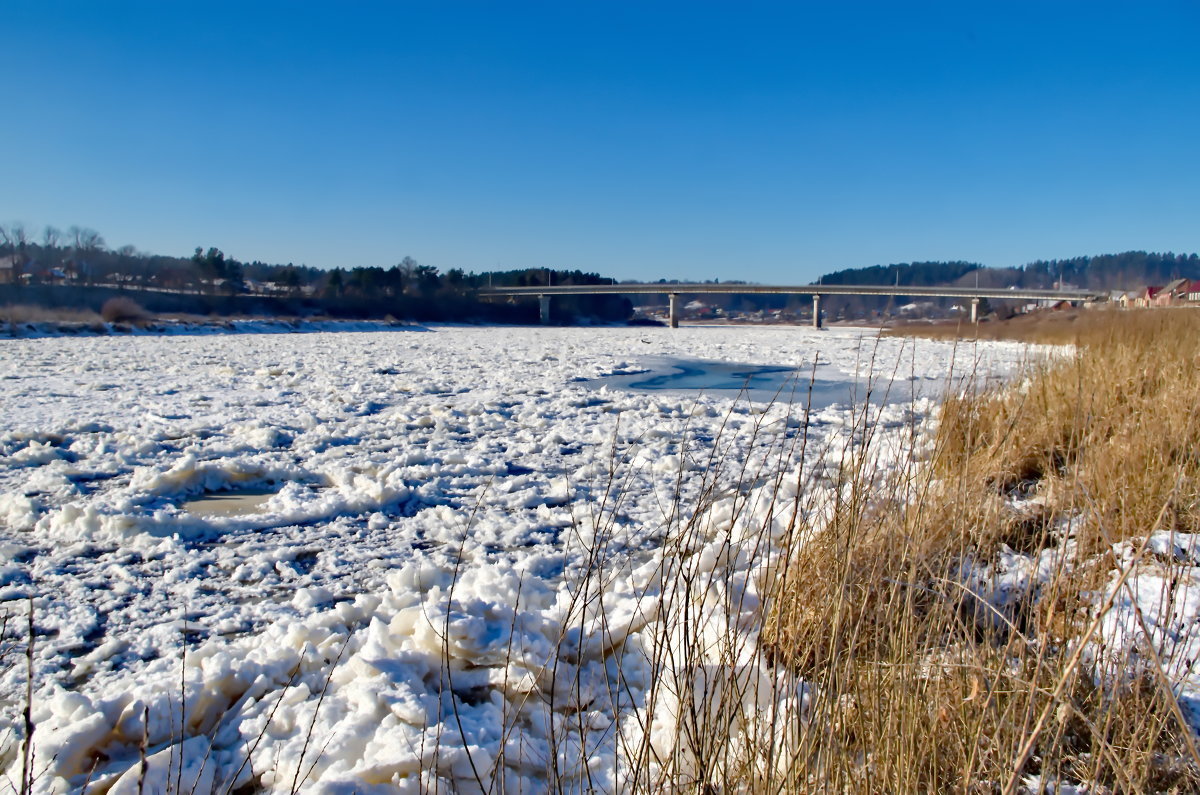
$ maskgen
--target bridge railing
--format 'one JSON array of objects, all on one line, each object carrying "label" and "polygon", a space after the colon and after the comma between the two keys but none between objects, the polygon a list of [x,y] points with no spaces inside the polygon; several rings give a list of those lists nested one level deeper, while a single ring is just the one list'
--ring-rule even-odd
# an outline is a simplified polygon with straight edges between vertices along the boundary
[{"label": "bridge railing", "polygon": [[604,294],[628,295],[715,294],[860,295],[1041,300],[1093,301],[1107,298],[1104,294],[1086,290],[1064,289],[1051,289],[960,287],[926,287],[895,285],[764,285],[742,284],[699,284],[693,283],[655,284],[633,284],[493,287],[479,289],[479,295],[510,296],[597,295]]},{"label": "bridge railing", "polygon": [[480,289],[479,295],[502,297],[536,296],[539,300],[541,321],[548,324],[550,317],[550,298],[556,295],[667,295],[669,299],[669,318],[671,327],[678,327],[677,298],[682,295],[725,294],[778,294],[811,296],[813,300],[813,326],[821,328],[821,297],[833,295],[860,295],[947,298],[961,298],[970,300],[971,322],[978,320],[978,304],[983,299],[1091,302],[1107,296],[1084,290],[1062,290],[944,287],[924,287],[893,285],[755,285],[749,284],[641,283],[634,284],[492,287]]}]

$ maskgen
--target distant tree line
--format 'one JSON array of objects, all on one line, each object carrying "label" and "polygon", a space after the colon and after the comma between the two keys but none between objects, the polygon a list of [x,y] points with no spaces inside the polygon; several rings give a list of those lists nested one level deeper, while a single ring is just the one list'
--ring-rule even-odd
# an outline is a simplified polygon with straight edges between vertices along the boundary
[{"label": "distant tree line", "polygon": [[[154,255],[138,251],[133,245],[110,250],[102,236],[93,230],[73,226],[64,232],[48,226],[36,237],[22,224],[0,225],[0,259],[10,258],[9,278],[21,285],[67,285],[165,291],[227,297],[264,296],[287,300],[298,312],[360,318],[390,316],[420,320],[470,320],[477,319],[527,321],[537,319],[536,303],[506,304],[501,298],[485,303],[477,294],[485,286],[584,285],[612,283],[610,278],[577,270],[530,268],[469,274],[459,267],[442,271],[407,256],[389,268],[367,266],[326,270],[304,265],[238,261],[215,247],[197,247],[190,258]],[[619,322],[631,316],[632,304],[618,296],[569,296],[554,299],[552,318],[564,322],[582,318]]]},{"label": "distant tree line", "polygon": [[1152,253],[1134,251],[1115,254],[1083,257],[1061,260],[1036,261],[1021,268],[1021,286],[1055,286],[1060,282],[1064,285],[1086,289],[1105,290],[1113,289],[1134,290],[1150,285],[1161,286],[1177,278],[1200,279],[1200,257],[1196,254]]},{"label": "distant tree line", "polygon": [[[882,265],[838,271],[822,277],[823,284],[889,284],[924,286],[982,287],[992,289],[1020,288],[1025,289],[1083,289],[1099,291],[1122,290],[1139,290],[1149,285],[1163,285],[1177,278],[1200,279],[1200,256],[1194,254],[1158,253],[1139,251],[1080,257],[1062,260],[1038,260],[1020,267],[993,268],[970,262],[919,262]],[[827,311],[859,317],[896,311],[904,297],[838,296],[826,299]],[[954,302],[950,298],[926,302],[944,309]],[[1003,311],[1020,302],[992,302],[992,307]]]},{"label": "distant tree line", "polygon": [[[110,249],[101,234],[87,227],[30,229],[19,223],[0,225],[0,263],[6,258],[16,266],[7,271],[20,284],[63,284],[166,291],[224,297],[265,296],[287,300],[297,313],[322,313],[350,317],[410,317],[414,319],[537,319],[534,304],[483,304],[476,291],[486,286],[603,285],[613,281],[596,273],[538,268],[472,273],[453,267],[445,271],[407,256],[391,267],[364,266],[326,270],[304,265],[238,261],[215,247],[197,247],[191,257],[172,257],[139,252],[132,244]],[[1112,289],[1135,290],[1181,278],[1200,279],[1200,257],[1196,254],[1130,252],[1057,260],[1039,260],[1020,267],[992,268],[966,261],[900,263],[834,271],[818,279],[825,285],[883,284],[933,286]],[[561,296],[551,304],[555,320],[567,322],[580,317],[616,322],[630,317],[632,304],[620,296]],[[806,296],[721,294],[702,297],[704,304],[726,312],[787,311],[799,313],[812,308]],[[906,297],[830,296],[822,304],[829,316],[861,317],[897,311]],[[664,306],[666,295],[638,297],[640,306]],[[944,311],[954,302],[947,299],[931,302]]]}]

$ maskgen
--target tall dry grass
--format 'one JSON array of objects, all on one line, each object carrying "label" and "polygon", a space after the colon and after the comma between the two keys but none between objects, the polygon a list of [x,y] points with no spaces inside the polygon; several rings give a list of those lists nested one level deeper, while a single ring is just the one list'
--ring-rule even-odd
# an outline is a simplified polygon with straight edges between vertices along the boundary
[{"label": "tall dry grass", "polygon": [[1084,510],[1083,540],[1092,547],[1144,533],[1164,508],[1168,528],[1192,532],[1200,526],[1195,502],[1200,490],[1200,429],[1197,400],[1200,390],[1199,313],[1147,310],[1136,312],[1094,312],[1085,314],[1075,328],[1075,354],[1038,369],[1017,386],[999,393],[948,400],[940,428],[941,452],[935,462],[939,476],[1006,492],[1037,492],[1059,513]]},{"label": "tall dry grass", "polygon": [[31,323],[49,323],[76,324],[103,329],[104,319],[97,313],[89,309],[73,308],[47,308],[33,305],[15,304],[6,304],[0,307],[0,323],[8,325],[21,325]]},{"label": "tall dry grass", "polygon": [[1045,344],[1074,344],[1081,332],[1093,326],[1110,307],[1101,307],[1099,316],[1096,308],[1069,308],[1037,311],[1004,319],[988,318],[973,324],[965,318],[936,321],[902,321],[883,331],[884,336],[918,337],[947,340],[977,339],[982,340],[1012,340]]},{"label": "tall dry grass", "polygon": [[[1200,494],[1200,427],[1195,418],[1200,372],[1194,341],[1200,333],[1200,314],[1172,312],[1082,313],[1073,324],[1074,352],[1038,366],[1005,388],[947,399],[929,462],[911,462],[884,483],[870,466],[869,441],[847,462],[830,523],[811,529],[792,551],[766,630],[775,658],[812,683],[811,713],[800,729],[792,781],[796,789],[849,792],[1017,792],[1030,781],[1082,783],[1097,791],[1197,791],[1200,787],[1200,756],[1175,694],[1175,682],[1153,647],[1142,649],[1139,667],[1126,669],[1127,658],[1102,656],[1101,618],[1147,556],[1145,538],[1156,529],[1195,532]],[[1171,582],[1187,581],[1186,563],[1156,560]],[[1131,538],[1132,555],[1116,561],[1112,546]],[[1137,615],[1144,628],[1169,618]]]}]

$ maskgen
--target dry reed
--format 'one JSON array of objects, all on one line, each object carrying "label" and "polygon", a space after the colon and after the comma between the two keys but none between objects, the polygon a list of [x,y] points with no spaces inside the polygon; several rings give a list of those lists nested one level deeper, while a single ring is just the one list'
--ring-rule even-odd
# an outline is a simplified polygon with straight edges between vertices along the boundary
[{"label": "dry reed", "polygon": [[[1085,784],[1095,791],[1194,791],[1200,787],[1200,757],[1173,690],[1175,683],[1154,649],[1144,649],[1144,666],[1131,671],[1101,653],[1101,617],[1147,555],[1145,539],[1155,530],[1197,531],[1200,494],[1200,425],[1193,417],[1200,376],[1194,341],[1200,331],[1200,314],[1173,312],[1084,312],[1071,323],[1075,351],[1042,364],[1003,389],[952,397],[944,403],[932,457],[881,483],[861,450],[845,469],[831,523],[806,532],[807,542],[793,548],[766,630],[775,658],[813,684],[812,714],[802,726],[789,789],[849,792],[1016,791],[1032,782]],[[1187,580],[1183,562],[1156,561],[1174,581]],[[1130,539],[1128,561],[1116,561],[1113,546]],[[1052,335],[1026,337],[1027,341],[1063,341],[1058,328]],[[1031,573],[1023,578],[997,576],[1023,566]],[[1143,627],[1169,618],[1137,615]]]},{"label": "dry reed", "polygon": [[8,325],[41,324],[70,324],[86,326],[90,328],[103,329],[104,319],[97,313],[89,309],[77,308],[48,308],[34,305],[14,304],[0,305],[0,323]]}]

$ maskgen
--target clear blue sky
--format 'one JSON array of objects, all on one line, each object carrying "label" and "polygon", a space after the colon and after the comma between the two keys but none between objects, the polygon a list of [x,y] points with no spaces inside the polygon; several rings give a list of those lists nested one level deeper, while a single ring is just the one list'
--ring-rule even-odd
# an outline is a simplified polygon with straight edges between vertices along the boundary
[{"label": "clear blue sky", "polygon": [[471,2],[376,3],[72,2],[7,0],[3,13],[0,221],[95,227],[110,244],[175,255],[214,245],[237,259],[333,266],[392,265],[407,254],[441,268],[573,267],[623,278],[741,279],[801,283],[829,270],[906,261],[962,259],[997,265],[1133,249],[1200,250],[1200,2],[949,2],[945,3]]}]

